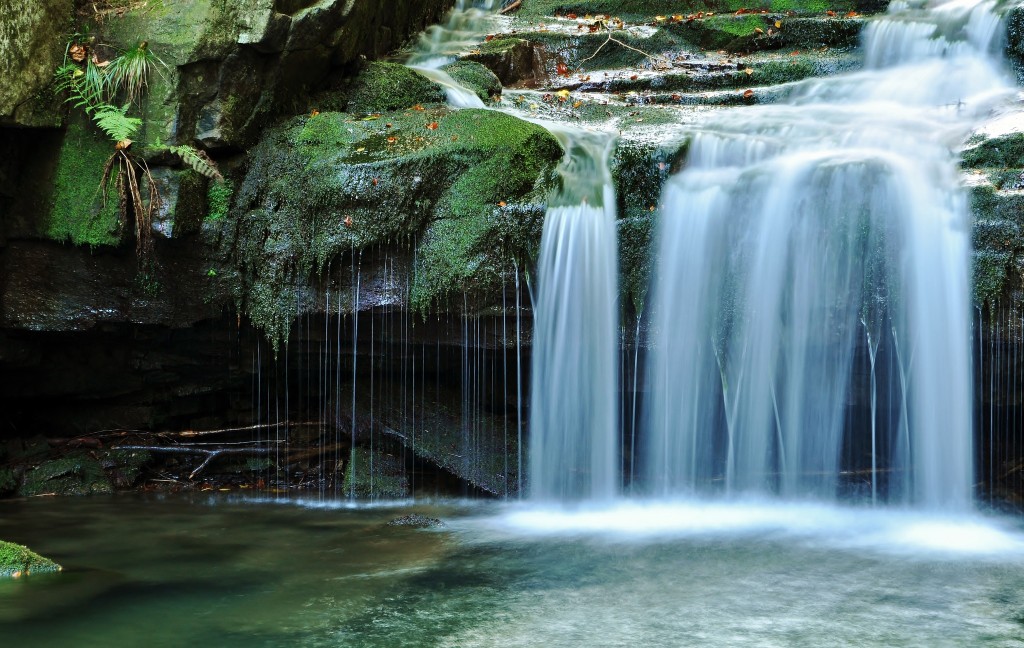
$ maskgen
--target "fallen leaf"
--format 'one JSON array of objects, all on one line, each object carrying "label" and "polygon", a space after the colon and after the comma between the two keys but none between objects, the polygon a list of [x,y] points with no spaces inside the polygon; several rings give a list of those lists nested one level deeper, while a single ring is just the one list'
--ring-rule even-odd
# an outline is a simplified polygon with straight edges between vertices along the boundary
[{"label": "fallen leaf", "polygon": [[317,110],[315,109],[313,110],[312,111],[310,117],[312,118],[317,116],[321,113]]},{"label": "fallen leaf", "polygon": [[673,93],[670,98],[674,101],[680,101],[682,97],[681,96],[681,95],[677,93]]},{"label": "fallen leaf", "polygon": [[578,16],[574,13],[568,13],[565,17],[571,20],[576,20]]},{"label": "fallen leaf", "polygon": [[635,74],[630,76],[630,80],[632,80],[634,81],[638,79],[638,75]]},{"label": "fallen leaf", "polygon": [[574,102],[572,107],[575,109],[580,107],[581,106],[583,102],[579,100],[575,102]]},{"label": "fallen leaf", "polygon": [[367,149],[364,147],[359,147],[354,151],[357,153],[363,152]]},{"label": "fallen leaf", "polygon": [[826,15],[832,17],[836,15],[835,11],[831,10],[827,10],[829,11],[826,11]]},{"label": "fallen leaf", "polygon": [[559,101],[564,102],[569,98],[570,94],[569,90],[565,89],[561,89],[555,93],[559,100]]},{"label": "fallen leaf", "polygon": [[438,122],[433,122],[426,124],[426,128],[430,130],[436,130],[440,127],[439,126]]},{"label": "fallen leaf", "polygon": [[569,76],[569,69],[567,65],[563,62],[559,61],[556,67],[558,75],[563,76]]},{"label": "fallen leaf", "polygon": [[485,42],[489,42],[493,40],[494,40],[495,36],[492,34],[490,34],[485,37]]},{"label": "fallen leaf", "polygon": [[761,28],[755,28],[754,31],[755,32],[759,34],[764,34],[764,30]]},{"label": "fallen leaf", "polygon": [[748,89],[743,92],[743,98],[748,100],[753,98],[754,96],[754,92],[752,89]]},{"label": "fallen leaf", "polygon": [[412,107],[413,110],[418,111],[423,111],[425,110],[423,106],[419,104],[417,104]]},{"label": "fallen leaf", "polygon": [[847,18],[853,18],[858,17],[858,13],[854,11],[849,11],[846,15]]},{"label": "fallen leaf", "polygon": [[343,222],[346,227],[351,227],[353,223],[353,220],[351,216],[346,216]]},{"label": "fallen leaf", "polygon": [[390,135],[387,139],[387,143],[389,144],[393,144],[397,142],[397,137],[391,136]]},{"label": "fallen leaf", "polygon": [[753,74],[754,72],[753,68],[748,67],[744,69],[744,73],[748,75],[748,76]]},{"label": "fallen leaf", "polygon": [[799,50],[795,50],[790,53],[790,56],[798,56],[800,55],[800,51]]},{"label": "fallen leaf", "polygon": [[504,201],[500,201],[497,203],[499,207],[504,207],[506,206],[506,202]]},{"label": "fallen leaf", "polygon": [[83,62],[86,57],[86,48],[83,44],[75,43],[69,47],[69,54],[73,61],[78,62]]},{"label": "fallen leaf", "polygon": [[782,27],[782,23],[780,20],[776,20],[774,24],[777,29],[781,28]]},{"label": "fallen leaf", "polygon": [[375,177],[375,178],[372,179],[372,183],[374,186],[378,186],[379,183],[379,179]]}]

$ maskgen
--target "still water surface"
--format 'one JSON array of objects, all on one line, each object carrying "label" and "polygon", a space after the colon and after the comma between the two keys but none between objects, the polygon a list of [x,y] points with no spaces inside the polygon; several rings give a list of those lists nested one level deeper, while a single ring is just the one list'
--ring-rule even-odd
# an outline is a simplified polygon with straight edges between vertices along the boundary
[{"label": "still water surface", "polygon": [[[492,504],[450,502],[352,508],[341,504],[255,502],[223,499],[120,495],[77,499],[43,499],[0,503],[0,537],[28,544],[65,565],[63,574],[0,583],[0,634],[4,646],[665,646],[1024,646],[1024,536],[1016,522],[989,518],[935,518],[907,512],[870,512],[811,505],[709,504],[624,504],[612,510],[565,512]],[[448,526],[438,531],[387,526],[388,520],[413,512],[443,518]]]}]

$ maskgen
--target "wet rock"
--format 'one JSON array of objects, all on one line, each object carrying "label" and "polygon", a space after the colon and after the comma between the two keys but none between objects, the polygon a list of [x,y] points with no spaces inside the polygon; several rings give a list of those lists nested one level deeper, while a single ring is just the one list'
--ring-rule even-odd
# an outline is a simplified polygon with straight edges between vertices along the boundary
[{"label": "wet rock", "polygon": [[43,557],[22,545],[0,540],[0,578],[18,578],[26,576],[60,572],[63,568],[58,564],[51,560]]},{"label": "wet rock", "polygon": [[83,495],[114,492],[112,485],[99,461],[85,452],[74,452],[64,457],[47,461],[26,472],[18,492],[23,496],[30,496],[46,494],[69,495]]},{"label": "wet rock", "polygon": [[429,517],[414,513],[402,516],[394,519],[388,522],[388,526],[419,528],[441,528],[446,526],[444,522],[437,518]]},{"label": "wet rock", "polygon": [[479,49],[466,56],[466,60],[478,62],[488,68],[505,86],[522,85],[529,85],[543,82],[546,78],[544,58],[545,54],[543,46],[522,38],[502,38],[483,43]]},{"label": "wet rock", "polygon": [[54,70],[61,62],[66,42],[66,27],[72,16],[73,0],[38,0],[28,3],[20,3],[9,0],[1,0],[0,5],[0,77],[4,79],[0,97],[0,124],[12,124],[20,126],[53,126],[59,123],[58,105],[49,89],[52,82]]},{"label": "wet rock", "polygon": [[[402,240],[419,239],[410,292],[412,307],[425,309],[438,299],[455,291],[482,295],[500,286],[503,268],[517,258],[525,259],[539,238],[550,173],[563,153],[556,140],[539,126],[493,111],[467,109],[455,111],[436,105],[428,108],[363,117],[342,113],[322,113],[313,117],[299,117],[265,133],[235,204],[240,213],[237,247],[245,275],[244,295],[247,314],[275,340],[285,340],[298,303],[294,286],[341,254]],[[360,307],[373,307],[373,303],[360,301]],[[355,308],[350,300],[344,310]]]},{"label": "wet rock", "polygon": [[488,68],[479,63],[467,61],[457,61],[444,67],[443,70],[461,85],[474,91],[479,98],[486,103],[496,97],[500,96],[502,92],[502,82]]},{"label": "wet rock", "polygon": [[349,100],[347,110],[354,113],[381,113],[404,109],[419,104],[441,103],[445,102],[445,94],[441,87],[427,79],[417,72],[403,65],[383,62],[370,62],[358,76],[349,90]]}]

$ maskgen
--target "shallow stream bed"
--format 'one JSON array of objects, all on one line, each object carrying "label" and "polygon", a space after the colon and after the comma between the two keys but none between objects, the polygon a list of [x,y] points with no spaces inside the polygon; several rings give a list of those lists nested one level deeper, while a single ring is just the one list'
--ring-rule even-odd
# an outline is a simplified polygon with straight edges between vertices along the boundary
[{"label": "shallow stream bed", "polygon": [[[312,501],[307,503],[123,495],[77,499],[41,499],[0,503],[0,537],[27,544],[65,565],[63,574],[0,582],[0,637],[10,646],[683,646],[738,645],[777,646],[1024,646],[1024,536],[1017,521],[982,517],[936,518],[904,511],[873,512],[812,505],[672,503],[624,504],[610,510],[565,512],[515,506],[457,502],[365,507]],[[414,512],[444,519],[444,529],[387,526],[389,520]]]}]

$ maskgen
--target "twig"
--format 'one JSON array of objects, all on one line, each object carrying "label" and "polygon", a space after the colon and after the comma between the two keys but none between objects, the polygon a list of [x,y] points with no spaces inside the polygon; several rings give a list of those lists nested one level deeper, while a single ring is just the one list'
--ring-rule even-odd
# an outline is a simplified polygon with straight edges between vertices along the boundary
[{"label": "twig", "polygon": [[199,454],[207,456],[204,461],[190,473],[188,479],[192,480],[215,458],[225,455],[270,455],[272,449],[255,447],[245,448],[229,448],[209,449],[197,447],[175,446],[152,446],[124,445],[111,448],[117,450],[161,452],[179,454]]},{"label": "twig", "polygon": [[638,53],[655,63],[655,67],[667,65],[672,68],[672,64],[663,57],[659,57],[646,52],[630,45],[618,39],[613,36],[614,31],[609,27],[606,40],[588,57],[577,62],[577,67],[595,58],[600,52],[609,42],[613,42],[625,48]]}]

